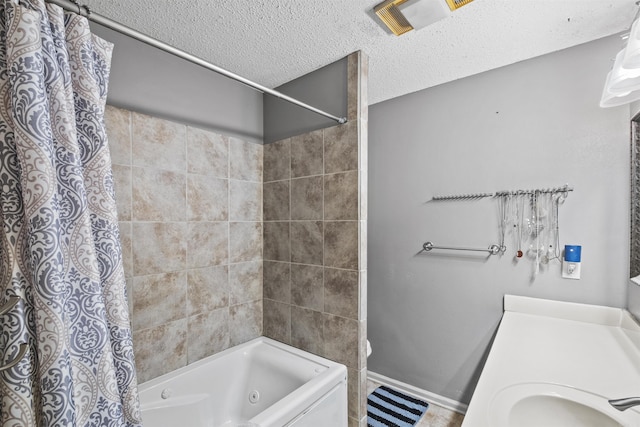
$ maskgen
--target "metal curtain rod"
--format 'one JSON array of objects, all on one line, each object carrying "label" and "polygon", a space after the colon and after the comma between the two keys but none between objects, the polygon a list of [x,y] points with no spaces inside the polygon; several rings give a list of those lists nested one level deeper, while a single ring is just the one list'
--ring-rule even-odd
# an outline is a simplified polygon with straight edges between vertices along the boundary
[{"label": "metal curtain rod", "polygon": [[54,4],[61,7],[65,10],[76,13],[90,20],[110,29],[162,50],[169,53],[244,84],[263,93],[266,93],[303,108],[333,120],[341,124],[348,122],[346,117],[338,117],[317,108],[309,105],[275,90],[271,89],[215,65],[191,54],[146,35],[122,24],[100,15],[93,12],[85,5],[80,5],[76,2],[68,0],[44,0],[48,3]]}]

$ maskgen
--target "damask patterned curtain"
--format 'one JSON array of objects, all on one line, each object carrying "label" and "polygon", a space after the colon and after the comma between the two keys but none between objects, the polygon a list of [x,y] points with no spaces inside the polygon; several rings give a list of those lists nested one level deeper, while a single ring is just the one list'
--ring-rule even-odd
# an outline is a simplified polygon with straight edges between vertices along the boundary
[{"label": "damask patterned curtain", "polygon": [[21,296],[21,302],[0,319],[0,367],[15,358],[21,343],[28,343],[29,350],[15,367],[0,372],[1,426],[140,426],[140,417],[134,364],[110,158],[103,119],[112,46],[91,34],[86,19],[39,0],[0,0],[0,249],[0,306],[12,296]]}]

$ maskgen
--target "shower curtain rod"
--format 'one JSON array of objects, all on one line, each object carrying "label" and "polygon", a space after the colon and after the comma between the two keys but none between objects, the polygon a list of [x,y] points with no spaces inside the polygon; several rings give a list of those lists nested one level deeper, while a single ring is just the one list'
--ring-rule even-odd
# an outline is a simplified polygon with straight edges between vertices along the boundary
[{"label": "shower curtain rod", "polygon": [[48,3],[54,4],[61,7],[65,10],[76,13],[85,17],[90,20],[110,29],[157,48],[222,75],[244,84],[263,93],[271,95],[308,110],[333,120],[341,124],[348,122],[346,117],[338,117],[279,92],[252,81],[215,65],[191,54],[146,35],[122,24],[100,15],[93,12],[85,5],[80,5],[76,2],[69,0],[44,0]]}]

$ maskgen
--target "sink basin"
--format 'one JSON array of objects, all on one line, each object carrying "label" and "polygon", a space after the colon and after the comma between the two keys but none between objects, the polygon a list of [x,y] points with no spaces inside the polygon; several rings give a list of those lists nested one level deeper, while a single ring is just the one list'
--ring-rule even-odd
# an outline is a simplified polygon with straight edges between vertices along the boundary
[{"label": "sink basin", "polygon": [[614,308],[506,295],[504,302],[504,313],[463,422],[463,427],[602,427],[612,426],[640,427],[640,407],[636,406],[620,412],[608,403],[608,399],[618,399],[640,395],[640,325],[627,311]]},{"label": "sink basin", "polygon": [[567,426],[620,427],[621,425],[618,421],[599,411],[590,407],[577,402],[560,397],[544,395],[530,396],[517,402],[512,408],[509,414],[509,425],[525,427],[542,426]]},{"label": "sink basin", "polygon": [[621,412],[610,406],[606,398],[590,392],[555,384],[543,383],[524,383],[507,387],[496,393],[490,405],[488,416],[490,426],[497,427],[618,427],[636,426],[640,425],[640,413],[634,408]]}]

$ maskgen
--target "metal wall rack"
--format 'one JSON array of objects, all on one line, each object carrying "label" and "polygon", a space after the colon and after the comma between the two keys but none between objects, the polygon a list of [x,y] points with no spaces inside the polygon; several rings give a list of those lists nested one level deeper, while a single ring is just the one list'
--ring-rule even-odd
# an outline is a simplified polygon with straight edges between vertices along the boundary
[{"label": "metal wall rack", "polygon": [[[473,200],[481,199],[491,197],[500,197],[547,194],[552,193],[564,193],[565,198],[567,193],[574,190],[568,184],[559,187],[539,189],[517,190],[511,190],[499,191],[492,193],[473,193],[467,194],[439,195],[431,197],[433,201],[450,201]],[[481,248],[451,247],[453,246],[435,246],[431,241],[427,241],[423,245],[419,253],[428,252],[434,249],[453,250],[470,251],[487,252],[491,255],[495,255],[506,252],[506,247],[503,245],[493,244],[489,245],[487,249]]]},{"label": "metal wall rack", "polygon": [[490,197],[498,197],[512,195],[536,194],[553,193],[563,193],[573,191],[573,189],[567,185],[559,187],[542,189],[516,190],[511,190],[499,191],[492,193],[476,193],[466,194],[444,195],[437,195],[432,197],[432,201],[448,201],[469,200],[480,199]]}]

